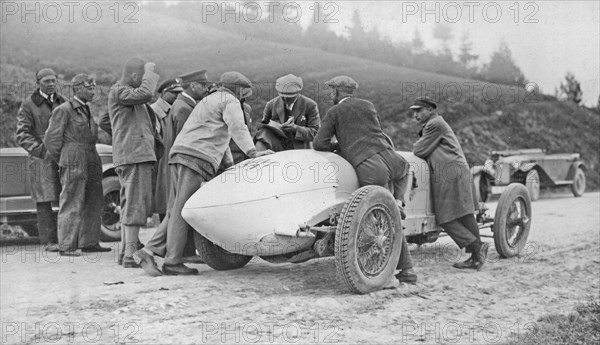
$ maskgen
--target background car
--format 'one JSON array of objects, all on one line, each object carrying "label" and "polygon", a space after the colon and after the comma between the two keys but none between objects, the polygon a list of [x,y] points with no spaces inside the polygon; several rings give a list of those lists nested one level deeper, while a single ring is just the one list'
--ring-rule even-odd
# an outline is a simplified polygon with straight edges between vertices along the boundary
[{"label": "background car", "polygon": [[569,186],[574,196],[579,197],[585,192],[586,184],[585,172],[587,168],[581,158],[579,153],[547,154],[541,149],[523,149],[517,150],[492,151],[491,160],[487,160],[483,166],[475,166],[472,170],[476,188],[480,201],[486,201],[491,194],[500,194],[510,183],[520,183],[526,186],[533,202],[539,198],[541,188],[549,188],[565,186]]},{"label": "background car", "polygon": [[[0,223],[12,225],[21,225],[30,236],[37,236],[36,215],[36,207],[30,195],[27,171],[27,152],[18,146],[14,148],[0,148],[0,161],[2,176],[0,183]],[[102,161],[104,203],[102,215],[101,237],[102,241],[114,241],[120,239],[120,185],[112,163],[112,146],[97,143],[96,147]],[[59,211],[57,202],[54,206],[54,210]]]}]

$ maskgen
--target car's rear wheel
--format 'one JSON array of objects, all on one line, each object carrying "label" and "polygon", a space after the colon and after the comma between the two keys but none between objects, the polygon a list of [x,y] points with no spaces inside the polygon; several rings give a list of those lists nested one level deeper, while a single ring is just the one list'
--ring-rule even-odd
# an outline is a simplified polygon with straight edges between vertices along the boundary
[{"label": "car's rear wheel", "polygon": [[197,250],[203,261],[210,267],[216,270],[225,270],[238,269],[244,267],[252,258],[252,256],[241,255],[232,253],[224,249],[210,241],[200,234],[194,231],[194,242]]},{"label": "car's rear wheel", "polygon": [[335,257],[336,267],[339,279],[354,293],[366,293],[383,288],[392,276],[399,259],[401,247],[401,220],[400,213],[395,200],[386,188],[376,186],[365,186],[354,192],[344,206],[340,216],[335,235]]},{"label": "car's rear wheel", "polygon": [[121,238],[121,229],[120,214],[121,210],[120,205],[120,184],[117,176],[109,176],[102,179],[102,181],[104,202],[101,217],[101,241],[119,241]]},{"label": "car's rear wheel", "polygon": [[574,176],[573,183],[571,186],[571,190],[573,194],[575,197],[579,197],[583,195],[585,191],[586,185],[586,178],[584,172],[581,168],[577,168]]},{"label": "car's rear wheel", "polygon": [[531,221],[531,200],[527,190],[522,184],[514,183],[509,185],[505,191],[500,196],[495,214],[493,227],[495,248],[501,258],[507,258],[519,255],[526,243],[530,229]]},{"label": "car's rear wheel", "polygon": [[526,177],[525,186],[526,186],[530,196],[531,200],[531,201],[535,201],[539,199],[540,193],[540,180],[538,172],[536,170],[532,169],[527,173]]}]

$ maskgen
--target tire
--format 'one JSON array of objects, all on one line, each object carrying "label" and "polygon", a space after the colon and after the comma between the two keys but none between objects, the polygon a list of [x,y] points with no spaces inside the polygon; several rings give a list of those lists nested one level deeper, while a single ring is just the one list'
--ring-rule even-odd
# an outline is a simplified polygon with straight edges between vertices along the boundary
[{"label": "tire", "polygon": [[573,183],[571,186],[571,190],[573,194],[575,197],[579,197],[583,195],[585,191],[586,185],[586,178],[584,172],[581,168],[577,168],[575,173],[574,176]]},{"label": "tire", "polygon": [[474,176],[473,183],[475,189],[475,193],[478,199],[478,202],[486,202],[488,199],[490,193],[489,182],[486,176],[483,176],[482,174],[478,174]]},{"label": "tire", "polygon": [[507,188],[500,196],[494,218],[493,230],[495,247],[500,257],[507,258],[519,255],[526,243],[530,230],[532,213],[531,210],[531,200],[526,187],[518,183],[512,183]]},{"label": "tire", "polygon": [[532,201],[536,201],[539,199],[540,193],[540,181],[538,172],[536,170],[532,169],[527,173],[526,178],[525,185],[529,193],[531,200]]},{"label": "tire", "polygon": [[102,179],[104,203],[101,218],[101,240],[106,242],[115,241],[119,241],[121,238],[120,205],[120,191],[121,187],[117,176],[109,176]]},{"label": "tire", "polygon": [[252,258],[252,256],[240,255],[229,252],[210,241],[200,234],[194,231],[194,241],[196,248],[204,262],[210,267],[216,270],[225,270],[238,269],[244,267]]},{"label": "tire", "polygon": [[[401,245],[401,220],[400,213],[395,200],[388,190],[382,187],[369,185],[361,188],[354,192],[344,206],[342,210],[335,234],[335,259],[338,278],[354,293],[367,293],[382,289],[393,274],[400,255]],[[374,257],[378,262],[371,261]],[[359,246],[362,241],[363,246]]]}]

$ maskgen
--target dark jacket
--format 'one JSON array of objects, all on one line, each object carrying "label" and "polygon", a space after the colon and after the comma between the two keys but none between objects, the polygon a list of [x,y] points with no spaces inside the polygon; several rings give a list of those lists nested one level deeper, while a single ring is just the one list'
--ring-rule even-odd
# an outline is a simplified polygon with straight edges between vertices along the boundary
[{"label": "dark jacket", "polygon": [[[321,127],[313,142],[315,150],[324,151],[332,151],[338,148],[340,154],[356,168],[360,163],[369,158],[384,150],[392,148],[391,143],[386,135],[384,134],[379,116],[374,106],[371,102],[361,99],[349,97],[343,100],[329,109],[322,122]],[[335,146],[330,141],[335,134],[339,145]]]},{"label": "dark jacket", "polygon": [[[320,127],[321,123],[318,107],[316,102],[305,96],[299,95],[293,106],[291,114],[297,127],[296,133],[292,138],[293,149],[308,149]],[[282,98],[279,96],[266,103],[261,123],[267,123],[272,120],[283,124],[285,121],[285,105]]]},{"label": "dark jacket", "polygon": [[113,164],[116,166],[146,162],[155,162],[157,158],[155,152],[155,127],[146,106],[153,96],[159,76],[153,72],[147,73],[143,76],[141,85],[137,88],[126,85],[119,81],[112,86],[108,95],[108,110],[112,131]]},{"label": "dark jacket", "polygon": [[185,123],[196,105],[196,103],[189,98],[183,95],[183,92],[178,95],[172,106],[171,111],[173,122],[173,126],[175,130],[175,137],[179,134]]},{"label": "dark jacket", "polygon": [[52,104],[40,94],[38,88],[33,94],[22,103],[17,115],[16,142],[29,153],[28,162],[29,179],[31,195],[35,202],[45,202],[58,200],[58,196],[60,192],[60,184],[58,176],[58,166],[47,153],[47,151],[43,143],[43,139],[49,123],[51,115],[53,109],[66,101],[63,97],[55,93],[54,100]]},{"label": "dark jacket", "polygon": [[469,214],[473,214],[475,210],[472,189],[471,173],[460,144],[451,128],[441,116],[434,116],[424,126],[419,140],[414,143],[413,151],[416,156],[426,159],[431,170],[431,179],[432,193],[437,224],[443,224]]}]

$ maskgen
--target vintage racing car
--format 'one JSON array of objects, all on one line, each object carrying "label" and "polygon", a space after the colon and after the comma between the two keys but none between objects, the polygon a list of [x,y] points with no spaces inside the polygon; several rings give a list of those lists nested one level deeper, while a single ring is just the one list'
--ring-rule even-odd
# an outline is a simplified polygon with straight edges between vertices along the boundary
[{"label": "vintage racing car", "polygon": [[483,166],[476,166],[472,169],[477,192],[480,200],[485,202],[491,194],[500,194],[510,183],[520,183],[526,186],[533,201],[538,200],[540,193],[540,188],[550,188],[564,186],[570,186],[573,195],[577,197],[583,195],[586,187],[586,181],[585,172],[587,168],[578,153],[547,154],[541,149],[523,149],[517,150],[492,151],[491,160],[486,161]]},{"label": "vintage racing car", "polygon": [[[205,184],[188,200],[181,214],[195,230],[195,245],[207,264],[217,270],[240,269],[256,255],[272,263],[291,262],[303,262],[312,258],[334,256],[338,276],[352,292],[363,293],[381,289],[393,273],[400,255],[402,227],[409,242],[422,243],[435,241],[443,230],[436,223],[430,191],[430,169],[425,161],[407,152],[399,152],[411,164],[410,174],[418,182],[407,192],[406,219],[402,220],[395,199],[387,189],[377,186],[359,187],[355,172],[351,165],[337,154],[310,150],[291,150],[241,162]],[[493,220],[482,211],[476,215],[481,227],[491,227],[497,252],[502,258],[518,255],[526,243],[531,224],[531,201],[526,188],[521,184],[510,184],[501,196]]]},{"label": "vintage racing car", "polygon": [[[18,146],[14,148],[0,148],[0,161],[2,178],[0,182],[0,223],[15,225],[21,225],[30,236],[37,236],[36,215],[36,207],[30,196],[28,177],[27,152]],[[112,146],[97,143],[96,147],[102,161],[104,204],[102,216],[101,239],[105,241],[120,240],[120,185],[112,163]],[[53,209],[58,210],[57,203]]]}]

